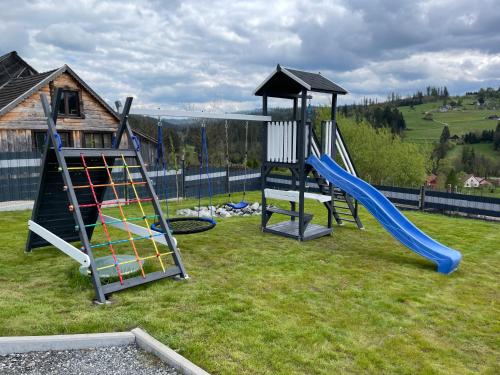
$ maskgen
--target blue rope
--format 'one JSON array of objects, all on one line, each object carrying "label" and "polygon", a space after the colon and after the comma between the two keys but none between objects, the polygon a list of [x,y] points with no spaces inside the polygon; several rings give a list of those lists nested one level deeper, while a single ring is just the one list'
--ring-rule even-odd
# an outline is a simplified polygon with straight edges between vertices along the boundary
[{"label": "blue rope", "polygon": [[159,169],[160,160],[162,164],[162,171],[163,175],[161,181],[162,186],[163,184],[165,202],[167,221],[169,218],[168,193],[168,189],[167,162],[165,157],[164,159],[163,140],[163,124],[159,118],[157,129],[158,127],[158,132],[157,155],[157,184],[159,181],[159,176],[158,178],[160,167]]},{"label": "blue rope", "polygon": [[[206,165],[206,170],[208,182],[209,198],[209,207],[210,215],[213,221],[213,213],[211,208],[212,204],[212,191],[211,180],[209,170],[208,146],[207,144],[206,129],[204,125],[202,128],[202,151],[205,155]],[[200,182],[201,180],[201,173],[200,175]],[[201,172],[201,167],[200,170]]]},{"label": "blue rope", "polygon": [[135,150],[139,152],[141,147],[139,139],[134,135],[132,135],[132,142],[135,146]]},{"label": "blue rope", "polygon": [[54,134],[55,139],[56,139],[58,151],[61,151],[63,146],[62,144],[62,140],[60,136],[56,131]]}]

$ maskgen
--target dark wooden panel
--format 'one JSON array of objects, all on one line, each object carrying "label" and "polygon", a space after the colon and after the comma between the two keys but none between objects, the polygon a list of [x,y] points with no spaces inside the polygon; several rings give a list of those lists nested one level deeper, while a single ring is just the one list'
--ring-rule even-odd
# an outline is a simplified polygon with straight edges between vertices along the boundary
[{"label": "dark wooden panel", "polygon": [[[78,240],[78,232],[74,230],[76,225],[72,213],[69,209],[69,203],[67,193],[64,188],[62,173],[58,168],[58,164],[54,150],[50,150],[45,165],[41,168],[47,168],[48,173],[45,175],[45,179],[41,196],[42,197],[37,216],[34,221],[68,242]],[[80,189],[74,189],[79,205],[94,204],[95,202],[90,188],[82,188]],[[98,185],[109,184],[109,179],[105,169],[94,169],[89,171],[93,185]],[[83,221],[86,225],[95,223],[98,217],[98,212],[96,207],[85,207],[81,209]],[[89,185],[88,179],[84,170],[70,170],[71,179],[74,186],[85,185]],[[103,165],[102,156],[93,156],[85,157],[86,164],[90,167],[99,166]],[[31,232],[33,248],[43,247],[49,245],[44,239]],[[80,167],[82,163],[80,155],[66,158],[68,165]],[[102,202],[107,187],[97,187],[95,190],[98,201]],[[90,226],[86,231],[90,239],[94,228]],[[106,159],[110,166],[114,165],[114,157]]]}]

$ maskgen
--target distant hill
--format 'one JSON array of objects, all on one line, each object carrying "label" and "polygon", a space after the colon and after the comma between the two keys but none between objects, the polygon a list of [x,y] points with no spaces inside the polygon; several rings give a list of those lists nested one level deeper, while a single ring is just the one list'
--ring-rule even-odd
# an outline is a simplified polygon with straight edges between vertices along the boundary
[{"label": "distant hill", "polygon": [[[369,99],[364,99],[362,104],[347,106],[343,106],[339,109],[340,113],[357,121],[366,121],[376,128],[387,128],[400,136],[407,142],[421,144],[423,149],[428,153],[430,162],[430,172],[439,175],[443,188],[448,175],[463,175],[467,173],[472,173],[484,176],[500,176],[500,151],[495,151],[493,141],[494,136],[498,131],[494,132],[500,122],[500,89],[487,88],[460,96],[449,96],[447,88],[440,88],[428,87],[426,93],[420,92],[404,98],[392,93],[385,102],[374,102]],[[400,126],[394,127],[383,113],[401,113],[403,120]],[[480,135],[487,132],[491,135],[488,140]],[[445,126],[447,135],[444,142],[442,134]],[[475,143],[470,141],[476,139]],[[471,158],[471,149],[473,154]]]},{"label": "distant hill", "polygon": [[465,133],[486,130],[495,129],[498,121],[496,118],[500,115],[500,104],[491,106],[489,110],[486,106],[478,106],[476,96],[453,97],[449,102],[456,102],[461,101],[463,105],[457,106],[443,105],[443,101],[410,106],[406,106],[398,107],[403,114],[406,124],[406,128],[403,134],[405,140],[416,142],[434,142],[438,140],[442,130],[446,124],[449,128],[451,135],[463,136]]}]

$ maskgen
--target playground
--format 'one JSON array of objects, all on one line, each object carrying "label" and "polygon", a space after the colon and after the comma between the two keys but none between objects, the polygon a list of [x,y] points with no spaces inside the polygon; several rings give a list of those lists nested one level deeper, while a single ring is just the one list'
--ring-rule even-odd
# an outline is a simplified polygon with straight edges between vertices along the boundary
[{"label": "playground", "polygon": [[[404,212],[408,218],[435,239],[461,250],[465,261],[450,277],[437,273],[432,263],[409,251],[390,236],[365,209],[359,212],[366,229],[362,233],[352,225],[336,227],[334,236],[301,243],[261,232],[259,226],[260,216],[221,219],[215,229],[194,235],[183,236],[178,244],[191,278],[185,282],[161,281],[114,294],[111,305],[98,307],[93,304],[94,292],[90,280],[80,275],[76,263],[52,247],[27,255],[23,253],[30,211],[4,212],[0,217],[2,266],[0,270],[0,335],[38,335],[121,331],[139,326],[211,373],[230,374],[279,373],[283,374],[332,373],[498,373],[498,250],[498,224],[415,212]],[[307,201],[306,210],[319,215],[323,209],[319,203]],[[196,200],[172,204],[172,210],[196,205]],[[252,191],[247,200],[257,202],[260,193]],[[119,208],[110,208],[111,215],[119,216]],[[136,203],[129,208],[138,215],[140,211]]]},{"label": "playground", "polygon": [[[498,224],[413,212],[403,213],[381,192],[360,177],[336,119],[337,96],[348,92],[320,74],[278,67],[253,92],[262,99],[262,115],[133,109],[131,96],[123,104],[116,102],[121,123],[110,148],[64,148],[57,126],[58,112],[43,93],[40,97],[48,128],[37,193],[32,211],[10,212],[0,217],[4,237],[0,243],[2,253],[0,330],[7,335],[39,335],[127,330],[139,325],[211,373],[284,373],[387,372],[406,373],[498,371],[495,318],[498,314],[496,282]],[[141,153],[141,146],[128,121],[130,114],[158,118],[158,139],[164,140],[162,116],[199,118],[197,199],[159,201],[162,184],[168,197],[168,173],[162,141],[157,148],[157,163],[164,169],[148,172]],[[206,118],[225,120],[227,195],[215,197],[210,176]],[[261,126],[261,152],[260,191],[246,191],[246,175],[249,121]],[[245,121],[244,176],[230,176],[228,120]],[[331,117],[314,128],[308,103],[312,92],[331,96]],[[268,99],[292,100],[291,119],[275,122],[268,114]],[[217,218],[212,206],[221,204],[231,211],[255,206],[261,214]],[[243,193],[231,195],[231,181],[243,180]],[[191,217],[178,217],[179,209],[195,208]],[[63,91],[56,89],[54,104],[59,102]],[[207,184],[208,197],[202,197],[202,184]],[[272,170],[286,172],[277,179]]]}]

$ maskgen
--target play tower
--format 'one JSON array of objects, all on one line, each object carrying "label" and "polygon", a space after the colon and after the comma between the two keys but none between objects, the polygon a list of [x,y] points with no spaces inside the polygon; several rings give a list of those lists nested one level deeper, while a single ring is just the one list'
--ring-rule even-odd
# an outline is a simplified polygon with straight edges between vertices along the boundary
[{"label": "play tower", "polygon": [[[309,156],[326,154],[335,159],[338,153],[347,171],[356,176],[356,171],[336,121],[336,111],[337,95],[344,95],[348,92],[319,73],[312,73],[278,66],[257,88],[254,94],[262,97],[262,115],[268,115],[268,98],[290,99],[293,103],[292,118],[288,121],[277,121],[265,122],[263,127],[262,164],[261,178],[263,207],[267,207],[262,216],[262,231],[302,240],[308,240],[328,235],[332,232],[333,219],[340,225],[346,221],[356,224],[360,229],[363,227],[358,215],[357,202],[352,197],[323,178],[305,161]],[[331,95],[331,119],[322,123],[320,134],[317,134],[311,122],[307,117],[307,101],[312,92]],[[292,177],[290,190],[273,190],[269,175],[276,168],[289,170]],[[311,223],[312,215],[305,212],[305,199],[311,199],[322,203],[326,210],[326,225]],[[290,203],[290,210],[267,206],[267,198],[283,200]],[[289,220],[273,224],[269,223],[271,217],[276,214],[288,216]],[[307,177],[311,174],[312,180]]]}]

